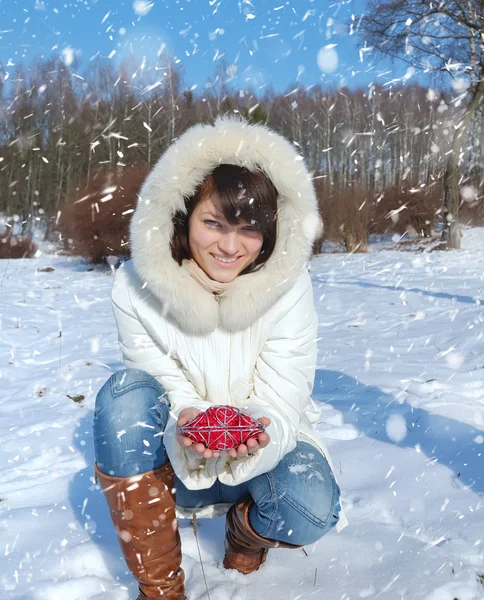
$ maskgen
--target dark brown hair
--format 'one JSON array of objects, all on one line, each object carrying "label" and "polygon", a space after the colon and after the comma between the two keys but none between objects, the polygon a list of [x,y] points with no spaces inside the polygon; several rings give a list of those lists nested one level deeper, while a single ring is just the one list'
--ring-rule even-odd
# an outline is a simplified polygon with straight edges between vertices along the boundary
[{"label": "dark brown hair", "polygon": [[190,217],[198,204],[216,193],[220,203],[220,209],[229,223],[233,225],[243,222],[257,226],[263,235],[263,243],[258,257],[242,274],[253,271],[268,260],[274,249],[277,236],[277,204],[278,192],[269,178],[260,171],[251,171],[243,167],[227,164],[222,164],[215,168],[198,187],[194,194],[185,200],[186,213],[179,211],[173,217],[174,230],[171,241],[171,252],[174,259],[181,266],[183,259],[191,259],[188,236],[188,224]]}]

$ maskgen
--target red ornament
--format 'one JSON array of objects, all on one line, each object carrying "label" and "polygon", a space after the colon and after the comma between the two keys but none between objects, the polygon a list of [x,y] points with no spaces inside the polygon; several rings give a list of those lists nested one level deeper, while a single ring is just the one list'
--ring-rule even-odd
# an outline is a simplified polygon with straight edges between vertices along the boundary
[{"label": "red ornament", "polygon": [[181,434],[197,443],[202,443],[211,450],[228,450],[237,447],[251,438],[255,438],[266,429],[262,423],[240,412],[240,410],[232,406],[214,406],[197,415],[180,427]]}]

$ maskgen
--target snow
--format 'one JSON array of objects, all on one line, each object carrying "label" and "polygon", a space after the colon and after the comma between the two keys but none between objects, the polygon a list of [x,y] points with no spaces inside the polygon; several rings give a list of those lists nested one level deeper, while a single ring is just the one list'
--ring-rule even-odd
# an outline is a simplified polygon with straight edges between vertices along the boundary
[{"label": "snow", "polygon": [[145,16],[150,12],[154,5],[154,2],[150,2],[143,0],[135,0],[133,3],[133,9],[135,13],[139,16]]},{"label": "snow", "polygon": [[388,438],[395,443],[402,442],[405,438],[407,434],[407,426],[406,422],[405,417],[400,414],[391,414],[387,420],[386,425],[386,433]]},{"label": "snow", "polygon": [[63,58],[65,65],[69,67],[73,64],[75,57],[75,52],[73,48],[69,46],[66,46],[66,47],[62,49],[61,54]]},{"label": "snow", "polygon": [[[319,350],[314,398],[324,409],[316,431],[330,448],[350,525],[339,535],[334,531],[304,550],[271,550],[261,571],[245,576],[222,569],[224,518],[198,521],[198,539],[211,600],[234,600],[277,595],[283,599],[324,598],[330,600],[378,599],[383,600],[483,600],[484,588],[477,578],[484,573],[484,355],[483,351],[484,229],[465,229],[462,250],[443,253],[376,251],[365,254],[323,254],[312,261],[311,270],[320,323]],[[34,260],[0,261],[1,315],[0,476],[0,586],[3,600],[126,600],[136,597],[136,586],[123,561],[104,500],[93,479],[92,414],[96,392],[112,372],[122,368],[113,316],[110,309],[111,267],[90,267],[82,259],[43,253]],[[189,600],[207,598],[194,532],[189,519],[180,523]]]},{"label": "snow", "polygon": [[333,73],[337,71],[339,62],[338,57],[337,51],[335,49],[335,44],[330,44],[320,49],[317,55],[317,63],[320,70],[326,73]]},{"label": "snow", "polygon": [[461,187],[460,191],[462,200],[468,202],[475,202],[479,199],[478,195],[478,191],[476,187],[471,185],[466,185]]}]

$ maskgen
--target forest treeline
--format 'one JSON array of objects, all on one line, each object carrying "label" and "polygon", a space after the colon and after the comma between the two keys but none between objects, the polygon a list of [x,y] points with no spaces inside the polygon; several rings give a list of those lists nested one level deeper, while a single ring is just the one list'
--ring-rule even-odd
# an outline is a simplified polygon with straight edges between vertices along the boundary
[{"label": "forest treeline", "polygon": [[[381,205],[378,218],[370,214],[369,220],[385,219],[387,229],[398,222],[404,210],[419,216],[414,227],[420,235],[428,233],[429,219],[439,215],[446,158],[450,151],[453,129],[460,106],[450,93],[413,84],[399,85],[372,84],[362,90],[330,89],[319,85],[303,88],[295,84],[282,94],[270,89],[235,89],[231,83],[230,69],[221,64],[211,80],[192,91],[183,86],[183,66],[163,56],[153,65],[125,63],[115,67],[111,62],[96,60],[83,70],[76,64],[67,66],[61,58],[55,56],[26,66],[18,65],[0,74],[0,212],[19,223],[25,236],[40,220],[52,232],[64,207],[80,199],[82,191],[91,187],[93,178],[101,172],[116,180],[135,165],[148,170],[177,136],[196,122],[212,122],[220,114],[239,114],[254,122],[266,123],[294,143],[304,157],[314,177],[327,226],[326,232],[341,231],[347,215],[331,225],[331,217],[342,210],[346,215]],[[484,135],[481,111],[472,122],[462,162],[460,182],[464,190],[463,199],[472,218],[479,219],[479,198],[484,194]],[[89,203],[89,213],[94,213],[93,203]]]}]

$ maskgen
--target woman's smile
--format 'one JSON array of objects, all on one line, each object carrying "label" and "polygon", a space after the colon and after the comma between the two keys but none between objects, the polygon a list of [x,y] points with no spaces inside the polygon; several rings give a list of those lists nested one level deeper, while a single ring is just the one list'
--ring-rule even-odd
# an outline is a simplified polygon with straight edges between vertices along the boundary
[{"label": "woman's smile", "polygon": [[219,265],[224,267],[226,268],[230,268],[234,267],[241,257],[240,256],[230,257],[224,257],[224,256],[211,253],[212,256]]}]

